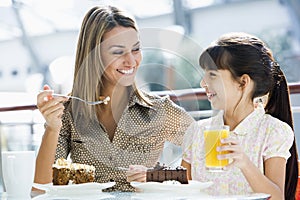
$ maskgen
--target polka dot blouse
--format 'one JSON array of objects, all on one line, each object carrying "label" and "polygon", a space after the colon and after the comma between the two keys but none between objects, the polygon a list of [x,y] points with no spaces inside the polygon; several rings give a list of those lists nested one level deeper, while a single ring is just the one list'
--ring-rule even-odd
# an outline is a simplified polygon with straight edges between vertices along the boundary
[{"label": "polka dot blouse", "polygon": [[72,162],[94,165],[96,169],[96,174],[95,181],[102,183],[112,181],[116,182],[115,186],[107,189],[104,191],[132,191],[136,190],[126,181],[126,175],[124,171],[118,169],[118,167],[127,167],[130,165],[143,165],[147,167],[151,167],[155,165],[158,160],[160,155],[163,150],[164,142],[168,141],[178,145],[181,145],[185,131],[194,120],[184,109],[176,105],[167,97],[160,97],[144,93],[144,95],[152,105],[147,104],[134,93],[132,93],[128,104],[117,125],[113,140],[111,142],[104,126],[101,123],[93,121],[87,123],[84,130],[76,129],[76,126],[71,109],[67,106],[70,102],[65,103],[66,108],[62,117],[63,126],[60,132],[56,154],[56,158],[66,158],[70,155]]}]

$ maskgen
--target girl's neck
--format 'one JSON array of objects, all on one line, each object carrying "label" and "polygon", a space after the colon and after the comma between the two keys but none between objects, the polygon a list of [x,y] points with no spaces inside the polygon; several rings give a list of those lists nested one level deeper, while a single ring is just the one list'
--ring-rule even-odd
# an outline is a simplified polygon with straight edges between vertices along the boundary
[{"label": "girl's neck", "polygon": [[242,107],[237,107],[236,109],[227,111],[225,109],[224,116],[224,123],[227,125],[229,125],[231,130],[233,130],[249,115],[254,111],[254,106],[255,105],[251,105],[253,104]]}]

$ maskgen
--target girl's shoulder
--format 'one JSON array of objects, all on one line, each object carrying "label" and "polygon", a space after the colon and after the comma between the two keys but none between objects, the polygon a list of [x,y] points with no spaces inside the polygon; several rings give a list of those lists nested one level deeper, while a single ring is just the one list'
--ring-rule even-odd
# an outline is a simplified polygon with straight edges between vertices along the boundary
[{"label": "girl's shoulder", "polygon": [[264,114],[263,118],[262,119],[261,124],[267,128],[267,132],[272,132],[273,134],[277,132],[279,134],[286,134],[286,132],[291,132],[289,133],[293,134],[293,130],[292,129],[287,123],[282,121],[277,118],[274,117],[269,114]]}]

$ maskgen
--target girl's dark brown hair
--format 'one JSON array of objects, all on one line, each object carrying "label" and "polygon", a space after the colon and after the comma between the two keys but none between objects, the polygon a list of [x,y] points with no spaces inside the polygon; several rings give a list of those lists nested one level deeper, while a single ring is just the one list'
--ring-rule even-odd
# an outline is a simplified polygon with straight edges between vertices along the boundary
[{"label": "girl's dark brown hair", "polygon": [[[279,64],[275,62],[271,50],[261,40],[254,36],[244,33],[231,33],[223,36],[214,44],[207,48],[201,55],[199,61],[200,66],[204,69],[213,69],[211,70],[225,69],[230,71],[234,79],[238,80],[243,74],[248,74],[255,84],[252,94],[252,99],[268,94],[269,98],[265,109],[267,114],[269,114],[285,122],[294,130],[289,94],[289,90],[285,76],[281,70]],[[285,190],[285,199],[295,199],[298,177],[298,158],[295,138],[292,146],[290,149],[291,156],[287,161],[286,167]]]}]

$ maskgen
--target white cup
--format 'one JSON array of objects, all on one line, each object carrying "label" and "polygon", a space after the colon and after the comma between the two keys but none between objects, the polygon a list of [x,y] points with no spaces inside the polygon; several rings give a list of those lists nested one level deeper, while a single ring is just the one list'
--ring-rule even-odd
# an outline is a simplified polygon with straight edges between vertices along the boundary
[{"label": "white cup", "polygon": [[30,198],[31,188],[32,188],[35,168],[35,151],[3,151],[2,154],[2,168],[4,184],[6,189],[7,196],[10,197],[22,199],[26,199]]}]

